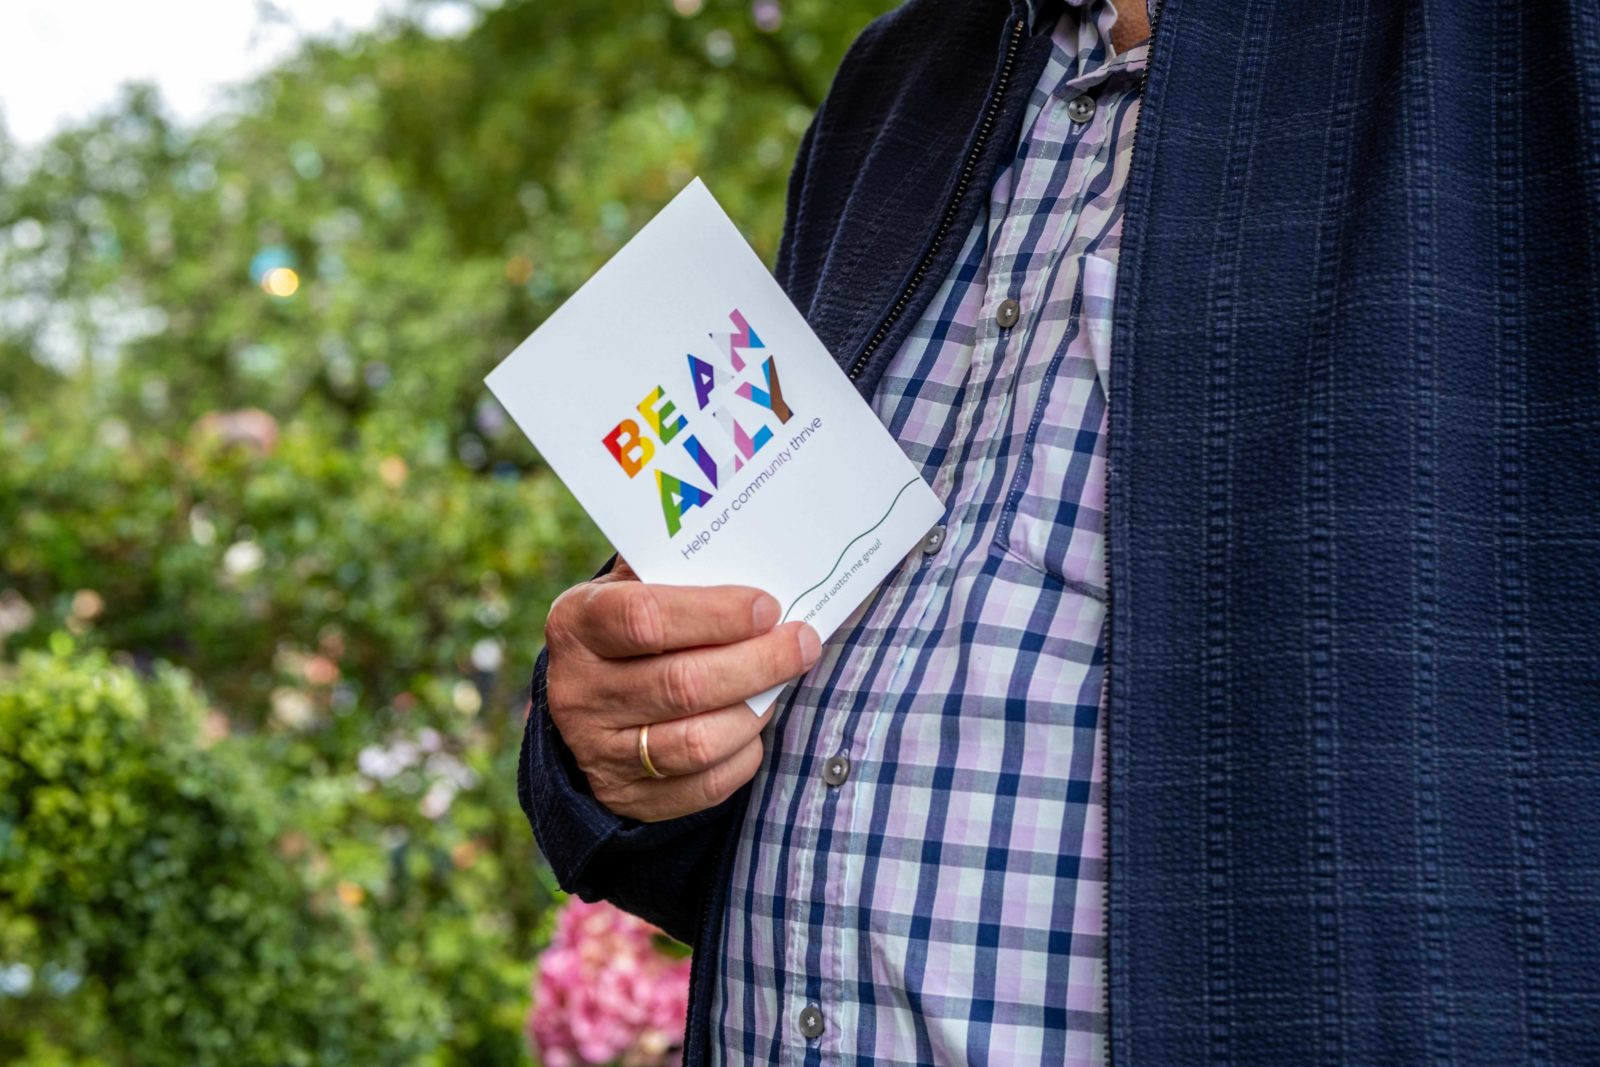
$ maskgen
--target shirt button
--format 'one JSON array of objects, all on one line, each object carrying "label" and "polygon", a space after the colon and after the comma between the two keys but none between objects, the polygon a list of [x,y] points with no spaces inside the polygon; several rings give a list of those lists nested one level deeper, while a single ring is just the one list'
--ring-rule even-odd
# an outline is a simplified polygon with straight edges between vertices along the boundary
[{"label": "shirt button", "polygon": [[928,531],[921,543],[923,552],[930,555],[937,552],[942,545],[946,535],[946,528],[942,525],[937,525]]},{"label": "shirt button", "polygon": [[1096,100],[1090,95],[1080,95],[1067,103],[1067,113],[1072,122],[1081,124],[1086,123],[1093,117],[1096,109]]},{"label": "shirt button", "polygon": [[800,1012],[798,1016],[798,1027],[802,1036],[809,1040],[816,1039],[823,1033],[825,1025],[822,1013],[818,1005],[808,1004]]},{"label": "shirt button", "polygon": [[1016,300],[1008,298],[998,306],[995,315],[995,321],[1002,328],[1009,328],[1015,325],[1020,316],[1020,306]]},{"label": "shirt button", "polygon": [[842,754],[838,754],[826,761],[823,768],[822,777],[826,784],[832,787],[837,787],[843,784],[848,778],[850,766],[848,758]]}]

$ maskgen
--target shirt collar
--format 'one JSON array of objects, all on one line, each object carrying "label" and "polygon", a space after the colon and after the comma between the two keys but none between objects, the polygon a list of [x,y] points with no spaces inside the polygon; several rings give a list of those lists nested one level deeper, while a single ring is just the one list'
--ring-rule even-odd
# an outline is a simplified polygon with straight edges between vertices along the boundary
[{"label": "shirt collar", "polygon": [[[1025,0],[1031,33],[1049,32],[1057,19],[1065,8],[1090,9],[1087,13],[1093,16],[1094,10],[1102,6],[1113,6],[1113,0]],[[1146,0],[1147,13],[1153,14],[1155,0]]]},{"label": "shirt collar", "polygon": [[1051,37],[1053,58],[1049,70],[1054,71],[1055,83],[1049,90],[1053,96],[1078,95],[1111,81],[1138,77],[1144,69],[1148,58],[1148,43],[1138,44],[1121,53],[1114,52],[1111,34],[1118,17],[1113,0],[1029,0],[1032,11],[1047,22],[1038,33]]}]

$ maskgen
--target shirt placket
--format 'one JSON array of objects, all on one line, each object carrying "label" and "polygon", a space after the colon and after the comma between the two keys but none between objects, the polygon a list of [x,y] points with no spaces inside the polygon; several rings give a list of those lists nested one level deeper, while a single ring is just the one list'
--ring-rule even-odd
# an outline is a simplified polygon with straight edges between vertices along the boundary
[{"label": "shirt placket", "polygon": [[[958,482],[955,466],[947,465],[952,483],[960,485],[963,516],[970,516],[984,487],[996,479],[1009,479],[1011,470],[987,470],[1000,462],[1015,464],[1021,453],[1008,438],[1025,354],[1050,357],[1032,342],[1059,258],[1070,245],[1080,213],[1083,189],[1067,187],[1055,195],[1052,210],[1041,213],[1023,207],[1045,196],[1051,176],[1058,172],[1057,152],[1041,153],[1032,150],[1035,144],[1069,143],[1068,152],[1080,150],[1082,139],[1104,135],[1093,121],[1078,123],[1071,118],[1073,103],[1083,94],[1076,87],[1090,77],[1069,80],[1043,103],[1019,146],[1012,180],[995,183],[1005,194],[991,202],[991,216],[1001,220],[992,227],[990,268],[978,322],[979,334],[969,378],[974,385],[994,375],[992,389],[969,388],[954,439],[980,441],[983,446],[969,454]],[[969,533],[975,524],[964,520],[960,531]]]},{"label": "shirt placket", "polygon": [[[1016,379],[1035,308],[1042,304],[1056,255],[1030,261],[1019,254],[1032,243],[1059,250],[1077,212],[1043,220],[1048,227],[1059,217],[1062,223],[1040,240],[1029,235],[1035,220],[1031,212],[1013,212],[1017,190],[1026,194],[1054,170],[1054,163],[1034,163],[1028,147],[1040,130],[1049,129],[1061,101],[1047,99],[1019,147],[1017,181],[997,180],[988,210],[991,220],[990,253],[968,381],[953,440],[979,442],[979,447],[954,451],[935,475],[934,490],[951,502],[949,532],[940,550],[905,565],[903,593],[916,600],[908,614],[918,635],[948,584],[948,570],[934,565],[967,552],[978,495],[986,481],[983,468],[1009,454],[998,432],[1008,422]],[[849,978],[841,972],[841,961],[855,959],[861,950],[855,924],[841,921],[860,876],[857,823],[862,808],[871,806],[875,784],[860,779],[848,793],[839,797],[832,819],[837,838],[846,846],[821,857],[824,931],[831,927],[835,936],[823,939],[819,980],[825,1014],[832,1002],[830,1025],[824,1030],[817,1048],[827,1063],[843,1055],[842,1036],[856,1032],[859,1008],[854,997],[840,995]],[[829,739],[830,752],[844,752],[851,740],[843,736],[844,711],[834,704],[820,733]],[[910,652],[909,643],[889,673],[884,690],[871,698],[886,706],[898,690]],[[867,720],[865,746],[871,748],[883,708]],[[859,676],[863,665],[852,663],[849,672]],[[821,794],[809,802],[826,803]],[[988,388],[978,387],[992,377]]]}]

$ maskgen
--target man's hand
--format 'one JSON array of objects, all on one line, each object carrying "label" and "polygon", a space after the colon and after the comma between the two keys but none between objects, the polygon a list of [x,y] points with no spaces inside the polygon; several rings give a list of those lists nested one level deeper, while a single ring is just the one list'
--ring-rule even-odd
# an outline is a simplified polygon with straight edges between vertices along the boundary
[{"label": "man's hand", "polygon": [[[782,609],[773,597],[756,589],[737,586],[687,587],[641,583],[620,556],[612,572],[564,592],[553,604],[546,624],[548,709],[554,723],[585,774],[595,797],[614,813],[648,822],[670,819],[717,805],[754,776],[763,754],[759,733],[765,722],[742,701],[803,673],[815,663],[821,650],[818,635],[807,623],[776,625]],[[647,723],[651,764],[666,778],[649,778],[639,756],[639,731]]]}]

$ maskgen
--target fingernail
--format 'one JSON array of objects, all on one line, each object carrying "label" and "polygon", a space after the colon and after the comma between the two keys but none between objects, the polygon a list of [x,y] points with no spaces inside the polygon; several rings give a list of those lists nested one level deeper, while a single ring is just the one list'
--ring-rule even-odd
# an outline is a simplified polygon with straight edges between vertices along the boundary
[{"label": "fingernail", "polygon": [[820,655],[821,644],[819,636],[813,627],[808,624],[801,624],[798,637],[803,658],[807,668],[815,664]]},{"label": "fingernail", "polygon": [[770,629],[777,623],[780,616],[780,606],[774,597],[768,594],[763,594],[755,600],[753,607],[753,621],[755,628],[759,631],[765,631]]}]

